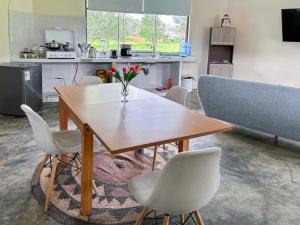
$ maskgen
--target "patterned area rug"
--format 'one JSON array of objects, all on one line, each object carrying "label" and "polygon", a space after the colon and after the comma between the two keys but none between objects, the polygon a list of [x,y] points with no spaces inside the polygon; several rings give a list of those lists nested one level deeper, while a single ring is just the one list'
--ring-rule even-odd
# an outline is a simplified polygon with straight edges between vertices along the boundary
[{"label": "patterned area rug", "polygon": [[[134,152],[122,154],[114,156],[110,155],[104,148],[94,153],[94,178],[97,188],[97,194],[93,193],[93,207],[92,216],[88,218],[79,215],[80,205],[80,175],[78,170],[74,167],[69,167],[56,178],[54,185],[54,191],[52,196],[48,214],[59,222],[69,225],[74,224],[94,224],[105,225],[132,224],[137,218],[142,208],[135,200],[128,190],[127,184],[130,178],[136,175],[144,172],[151,171],[152,167],[153,153],[153,148],[144,149],[142,153],[136,154]],[[46,189],[50,173],[50,168],[46,168],[41,175],[40,183],[33,190],[34,195],[41,205],[44,206]],[[174,155],[177,151],[177,147],[171,144],[167,146],[167,150],[158,149],[156,169],[161,169],[165,165],[166,161]]]}]

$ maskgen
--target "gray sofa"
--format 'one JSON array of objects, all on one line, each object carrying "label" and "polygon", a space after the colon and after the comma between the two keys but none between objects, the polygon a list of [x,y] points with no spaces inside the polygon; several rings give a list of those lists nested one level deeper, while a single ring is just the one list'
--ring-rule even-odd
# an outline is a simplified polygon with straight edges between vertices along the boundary
[{"label": "gray sofa", "polygon": [[198,92],[206,115],[210,117],[222,120],[237,125],[293,140],[300,141],[300,89],[290,87],[260,83],[238,80],[212,76],[201,76],[198,85]]}]

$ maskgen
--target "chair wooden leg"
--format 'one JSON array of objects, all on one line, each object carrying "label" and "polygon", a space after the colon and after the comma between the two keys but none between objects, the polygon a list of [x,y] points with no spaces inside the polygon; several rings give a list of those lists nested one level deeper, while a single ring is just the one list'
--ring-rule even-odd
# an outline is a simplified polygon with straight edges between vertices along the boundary
[{"label": "chair wooden leg", "polygon": [[140,225],[142,222],[144,218],[144,217],[146,214],[148,210],[148,208],[146,207],[144,207],[138,217],[135,223],[135,225]]},{"label": "chair wooden leg", "polygon": [[184,214],[180,214],[179,217],[181,225],[182,224],[185,222],[185,215]]},{"label": "chair wooden leg", "polygon": [[155,171],[156,160],[157,156],[157,152],[158,146],[155,146],[154,151],[154,155],[152,165],[152,171]]},{"label": "chair wooden leg", "polygon": [[164,215],[163,225],[169,225],[169,215]]},{"label": "chair wooden leg", "polygon": [[44,167],[50,156],[49,154],[46,154],[40,163],[39,166],[36,176],[32,183],[32,186],[36,186],[40,179],[40,176],[44,168]]},{"label": "chair wooden leg", "polygon": [[76,168],[77,166],[77,168],[79,172],[81,168],[79,160],[78,160],[76,157],[74,161],[75,161]]},{"label": "chair wooden leg", "polygon": [[50,200],[53,190],[53,183],[55,178],[58,161],[57,158],[55,158],[52,165],[52,169],[51,173],[48,183],[48,185],[46,199],[44,211],[47,212],[48,210]]},{"label": "chair wooden leg", "polygon": [[204,225],[204,224],[200,213],[197,209],[194,213],[196,220],[197,224],[200,225]]},{"label": "chair wooden leg", "polygon": [[92,181],[93,189],[96,195],[98,194],[97,191],[96,183],[95,182],[93,178]]}]

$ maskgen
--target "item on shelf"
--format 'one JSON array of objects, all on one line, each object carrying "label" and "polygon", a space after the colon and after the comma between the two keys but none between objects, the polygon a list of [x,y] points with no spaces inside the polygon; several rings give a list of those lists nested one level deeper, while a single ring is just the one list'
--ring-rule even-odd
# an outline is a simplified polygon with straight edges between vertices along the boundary
[{"label": "item on shelf", "polygon": [[226,14],[222,17],[221,22],[221,27],[230,27],[231,26],[231,22],[228,14]]},{"label": "item on shelf", "polygon": [[41,46],[42,47],[39,47],[36,51],[36,58],[43,59],[41,58],[46,58],[46,48]]},{"label": "item on shelf", "polygon": [[54,40],[51,41],[53,42],[47,43],[43,46],[47,48],[50,50],[51,50],[55,51],[60,49],[61,48],[61,44],[57,42]]},{"label": "item on shelf", "polygon": [[25,49],[21,52],[20,53],[20,58],[28,59],[35,58],[35,56],[33,52],[30,48],[23,48]]},{"label": "item on shelf", "polygon": [[192,46],[191,42],[183,41],[181,42],[180,55],[182,57],[187,57],[191,56],[191,50]]},{"label": "item on shelf", "polygon": [[81,58],[88,58],[88,50],[90,46],[90,45],[84,42],[83,43],[79,43],[78,46],[81,52]]},{"label": "item on shelf", "polygon": [[186,89],[187,89],[187,91],[191,93],[193,88],[193,77],[190,73],[190,75],[186,75],[182,76],[181,86]]},{"label": "item on shelf", "polygon": [[98,69],[100,70],[96,70],[96,75],[100,78],[103,83],[109,83],[108,74],[107,76],[107,71],[102,69]]},{"label": "item on shelf", "polygon": [[92,46],[90,46],[88,52],[88,58],[96,58],[96,49]]},{"label": "item on shelf", "polygon": [[66,44],[63,44],[63,50],[66,51],[73,51],[72,46],[69,42],[66,42]]},{"label": "item on shelf", "polygon": [[123,74],[123,76],[121,76],[121,73],[113,67],[111,70],[107,71],[107,74],[112,76],[121,83],[122,86],[121,91],[122,96],[123,94],[123,98],[122,102],[124,103],[126,103],[128,102],[127,97],[129,94],[129,87],[128,87],[131,81],[138,75],[139,75],[142,69],[142,66],[140,65],[134,66],[136,67],[131,67],[129,63],[128,66],[123,68],[122,70]]},{"label": "item on shelf", "polygon": [[109,45],[109,43],[107,39],[101,39],[99,42],[100,46],[100,50],[98,55],[97,53],[98,57],[102,58],[106,58],[107,57],[107,53]]},{"label": "item on shelf", "polygon": [[126,57],[131,57],[132,55],[132,50],[131,52],[132,46],[133,45],[127,44],[121,44],[121,56]]},{"label": "item on shelf", "polygon": [[172,88],[173,86],[173,82],[171,78],[168,79],[167,87],[168,85],[168,89]]},{"label": "item on shelf", "polygon": [[116,50],[111,50],[110,58],[118,58],[118,51]]}]

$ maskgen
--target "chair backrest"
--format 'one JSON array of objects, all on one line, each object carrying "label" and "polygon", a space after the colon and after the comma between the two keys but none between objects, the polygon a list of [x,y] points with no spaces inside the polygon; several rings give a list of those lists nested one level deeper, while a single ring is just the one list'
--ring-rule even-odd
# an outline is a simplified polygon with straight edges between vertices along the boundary
[{"label": "chair backrest", "polygon": [[25,113],[31,125],[36,143],[39,148],[44,152],[48,154],[52,154],[57,152],[57,148],[54,142],[53,141],[53,137],[51,129],[49,127],[45,121],[35,112],[28,106],[23,104],[22,106],[21,104],[21,108]]},{"label": "chair backrest", "polygon": [[90,85],[101,84],[102,82],[100,78],[96,76],[83,76],[79,81],[79,85]]},{"label": "chair backrest", "polygon": [[186,103],[187,93],[188,93],[186,89],[181,87],[175,86],[168,90],[168,91],[166,95],[166,99],[167,98],[180,104],[185,105]]},{"label": "chair backrest", "polygon": [[162,171],[160,176],[148,201],[147,207],[152,208],[160,212],[177,215],[181,213],[188,213],[200,208],[208,203],[217,191],[220,183],[220,164],[221,148],[210,148],[208,149],[179,153],[169,160]]}]

